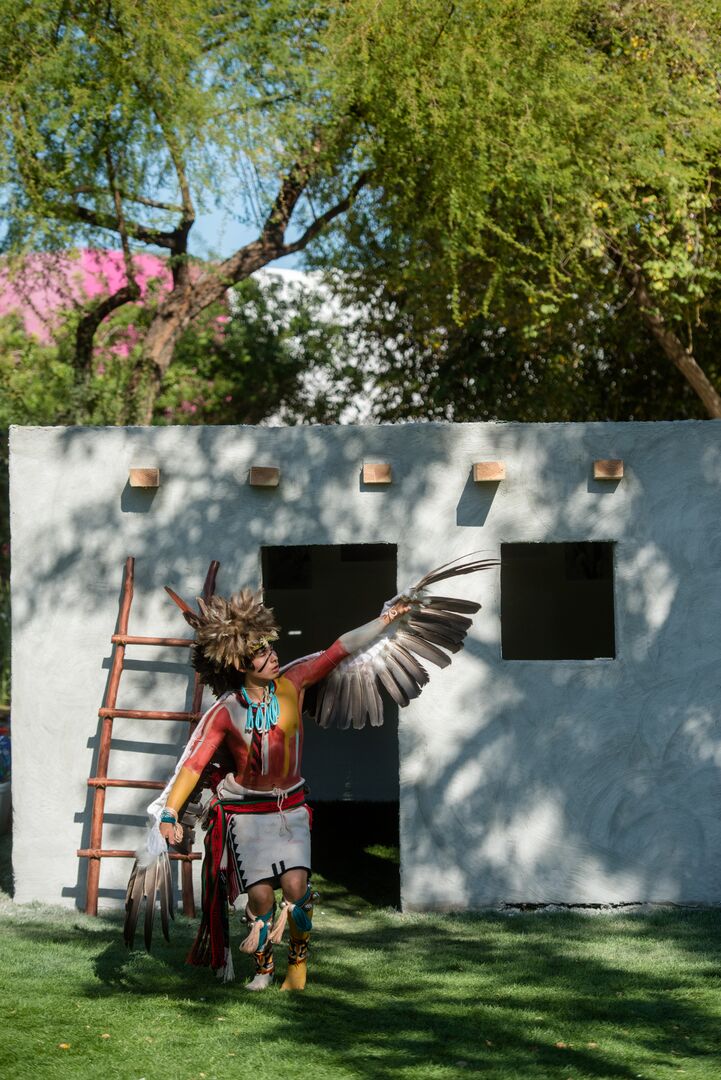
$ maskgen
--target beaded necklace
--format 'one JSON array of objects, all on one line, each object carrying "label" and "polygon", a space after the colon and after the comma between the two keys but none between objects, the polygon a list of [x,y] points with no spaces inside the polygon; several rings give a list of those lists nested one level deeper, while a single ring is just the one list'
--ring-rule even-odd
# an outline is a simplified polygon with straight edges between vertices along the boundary
[{"label": "beaded necklace", "polygon": [[268,732],[278,723],[279,715],[279,705],[275,690],[275,682],[271,682],[265,686],[262,699],[258,702],[250,700],[244,687],[240,691],[242,701],[247,711],[245,727],[246,734],[254,730],[260,732]]}]

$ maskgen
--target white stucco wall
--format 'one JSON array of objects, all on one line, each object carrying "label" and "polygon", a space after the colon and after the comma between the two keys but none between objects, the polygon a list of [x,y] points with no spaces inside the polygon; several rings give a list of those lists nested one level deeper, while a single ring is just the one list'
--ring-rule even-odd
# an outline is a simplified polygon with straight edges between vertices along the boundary
[{"label": "white stucco wall", "polygon": [[[130,633],[178,634],[181,628],[161,586],[170,580],[186,595],[198,590],[211,557],[222,562],[219,591],[258,580],[260,544],[397,543],[399,584],[408,583],[437,563],[476,549],[495,555],[503,541],[615,540],[616,660],[607,661],[503,661],[500,654],[500,591],[497,571],[465,579],[461,589],[484,604],[463,651],[400,716],[402,896],[406,908],[479,907],[501,901],[615,902],[640,900],[721,902],[721,747],[719,635],[721,624],[721,422],[685,423],[537,425],[492,424],[301,428],[12,429],[11,488],[13,572],[13,779],[16,900],[83,903],[85,870],[74,853],[88,841],[90,801],[86,784],[97,748],[97,714],[107,678],[122,566],[128,553],[138,560]],[[171,771],[183,737],[181,726],[116,720],[110,775],[159,778]],[[133,651],[118,703],[129,708],[176,708],[188,689],[187,670],[177,652]],[[108,792],[104,845],[130,848],[139,841],[145,799],[136,792]],[[103,861],[100,903],[117,903],[129,869],[125,860]],[[473,484],[469,473],[474,460],[504,459],[508,478],[498,486]],[[275,464],[283,470],[280,489],[262,492],[246,484],[250,464]],[[129,467],[159,465],[163,482],[154,496],[127,487]],[[362,489],[362,461],[391,461],[395,480],[389,488]],[[627,474],[618,485],[592,481],[593,458],[624,458]],[[348,732],[348,741],[373,739],[373,734]]]}]

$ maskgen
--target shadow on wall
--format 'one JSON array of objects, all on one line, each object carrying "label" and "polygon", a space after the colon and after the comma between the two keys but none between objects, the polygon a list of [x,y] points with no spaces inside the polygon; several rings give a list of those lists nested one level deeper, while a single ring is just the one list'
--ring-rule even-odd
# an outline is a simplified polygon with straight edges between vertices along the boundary
[{"label": "shadow on wall", "polygon": [[[405,762],[413,798],[402,805],[402,834],[414,837],[413,867],[403,895],[413,897],[409,907],[447,909],[448,888],[437,883],[447,874],[462,909],[506,902],[622,903],[647,900],[718,903],[721,893],[721,831],[719,827],[721,727],[719,723],[716,632],[721,619],[719,588],[710,588],[710,573],[720,585],[721,543],[713,523],[721,477],[707,473],[705,509],[699,520],[698,496],[682,484],[657,484],[649,497],[641,470],[633,474],[625,510],[626,534],[617,546],[615,587],[617,659],[589,662],[499,662],[497,646],[470,639],[467,648],[479,667],[481,690],[465,691],[460,712],[446,720],[447,738],[439,753],[417,752],[410,724],[402,728],[401,760]],[[609,490],[601,488],[592,517],[579,518],[540,435],[534,453],[536,472],[531,481],[542,496],[524,540],[614,538],[619,534],[609,512]],[[657,439],[643,443],[642,456],[662,476],[673,476],[674,447],[660,430]],[[583,460],[581,429],[566,429],[567,453]],[[647,522],[656,523],[657,532],[643,533]],[[468,493],[460,501],[466,518]]]},{"label": "shadow on wall", "polygon": [[[580,902],[617,895],[619,900],[721,898],[721,870],[708,880],[708,897],[690,895],[719,840],[718,710],[711,694],[715,632],[721,617],[720,589],[711,595],[704,568],[721,564],[721,540],[709,517],[698,519],[697,494],[656,484],[649,492],[642,463],[624,482],[624,520],[633,523],[633,544],[619,543],[616,571],[617,660],[573,665],[499,660],[498,645],[470,637],[465,663],[474,662],[477,676],[455,717],[444,717],[444,739],[429,745],[413,738],[412,713],[401,727],[402,782],[414,795],[405,805],[401,841],[412,844],[412,875],[425,883],[412,891],[429,906],[445,903],[435,883],[447,875],[462,907],[503,901],[548,901],[572,895]],[[418,461],[389,500],[346,501],[334,480],[339,456],[350,465],[367,453],[367,437],[348,428],[334,440],[307,438],[306,430],[191,429],[182,466],[184,499],[165,504],[161,523],[134,531],[138,600],[173,579],[192,594],[212,557],[222,562],[221,592],[233,580],[258,580],[258,554],[263,544],[296,543],[397,542],[404,568],[418,574],[429,568],[419,507],[434,489],[433,472],[449,460],[453,428],[439,425],[434,440],[424,439]],[[527,482],[528,526],[523,536],[510,519],[497,525],[504,540],[617,539],[619,525],[607,494],[581,508],[560,473],[540,425],[532,435],[513,425],[501,425],[497,436],[506,457],[532,452],[536,475]],[[61,539],[39,525],[36,548],[45,553],[21,618],[32,621],[37,597],[60,600],[63,579],[118,581],[121,566],[106,537],[115,528],[119,505],[89,500]],[[245,447],[245,457],[262,444],[271,460],[302,461],[304,475],[328,474],[325,490],[287,483],[282,502],[273,492],[245,488],[239,501],[238,480],[219,467],[218,457],[226,446]],[[500,501],[482,494],[477,515],[470,506],[471,491],[462,490],[457,521],[466,530],[449,556],[488,547],[481,527],[505,512]],[[596,455],[608,425],[563,427],[563,455],[585,462]],[[638,456],[672,472],[675,447],[658,424],[658,439],[644,438]],[[69,459],[94,453],[92,441],[69,428],[58,443]],[[696,514],[697,528],[644,534],[644,523],[681,521]],[[403,429],[378,429],[379,446],[404,438]],[[621,729],[616,719],[620,693],[631,722]],[[85,866],[73,891],[83,906]],[[87,844],[90,800],[81,810]],[[706,489],[718,493],[717,473],[710,473]],[[588,491],[587,475],[580,469],[579,489]],[[186,585],[189,562],[196,578]]]}]

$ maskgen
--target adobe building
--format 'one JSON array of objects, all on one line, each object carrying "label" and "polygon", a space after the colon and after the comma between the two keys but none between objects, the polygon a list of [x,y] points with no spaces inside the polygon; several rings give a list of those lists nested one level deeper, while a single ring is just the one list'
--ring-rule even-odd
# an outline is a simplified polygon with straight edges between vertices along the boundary
[{"label": "adobe building", "polygon": [[[327,646],[338,634],[377,615],[383,601],[439,563],[477,550],[500,561],[499,568],[436,587],[483,603],[462,651],[447,670],[431,669],[431,683],[400,715],[389,705],[384,728],[326,732],[307,725],[304,769],[315,803],[370,804],[400,833],[400,902],[404,910],[477,909],[501,903],[721,902],[721,421],[665,423],[529,424],[423,424],[333,427],[14,428],[11,433],[14,866],[17,900],[85,906],[91,822],[101,729],[126,557],[135,557],[135,589],[127,633],[137,636],[188,637],[188,629],[162,588],[167,583],[188,599],[199,594],[210,560],[219,560],[218,592],[263,583],[282,624],[281,661]],[[186,649],[128,645],[115,711],[188,711],[194,690]],[[114,717],[107,778],[158,781],[169,777],[188,732],[187,722]],[[153,791],[110,785],[105,790],[102,850],[138,847]],[[131,862],[111,857],[100,859],[100,907],[120,904]]]}]

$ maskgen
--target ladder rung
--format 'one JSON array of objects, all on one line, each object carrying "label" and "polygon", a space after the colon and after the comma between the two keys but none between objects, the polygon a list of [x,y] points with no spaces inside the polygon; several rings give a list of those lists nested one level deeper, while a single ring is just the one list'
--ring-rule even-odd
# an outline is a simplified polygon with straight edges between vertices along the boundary
[{"label": "ladder rung", "polygon": [[[138,852],[131,850],[107,849],[79,849],[76,856],[97,859],[105,857],[118,858],[135,858]],[[169,858],[172,860],[189,862],[199,860],[202,856],[200,852],[190,853],[185,853],[169,852]]]},{"label": "ladder rung", "polygon": [[97,715],[101,718],[109,717],[114,718],[150,719],[174,721],[180,720],[195,721],[200,720],[201,713],[184,711],[174,712],[151,710],[140,710],[118,709],[100,708]]},{"label": "ladder rung", "polygon": [[111,642],[121,644],[188,647],[195,643],[193,638],[147,637],[128,635],[126,634],[113,634],[111,637]]},{"label": "ladder rung", "polygon": [[161,781],[115,779],[98,777],[88,779],[87,784],[96,788],[116,787],[148,789],[153,790],[163,790],[166,784]]}]

